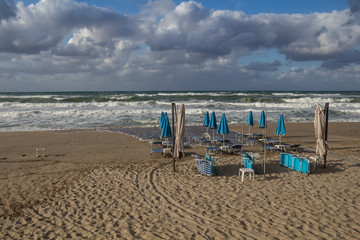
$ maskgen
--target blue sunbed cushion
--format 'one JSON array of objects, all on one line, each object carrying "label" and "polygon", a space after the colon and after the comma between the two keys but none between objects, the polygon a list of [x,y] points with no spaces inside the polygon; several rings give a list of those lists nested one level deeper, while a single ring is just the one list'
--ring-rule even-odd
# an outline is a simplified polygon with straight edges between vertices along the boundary
[{"label": "blue sunbed cushion", "polygon": [[163,149],[159,148],[154,148],[156,149],[152,149],[152,153],[162,153]]}]

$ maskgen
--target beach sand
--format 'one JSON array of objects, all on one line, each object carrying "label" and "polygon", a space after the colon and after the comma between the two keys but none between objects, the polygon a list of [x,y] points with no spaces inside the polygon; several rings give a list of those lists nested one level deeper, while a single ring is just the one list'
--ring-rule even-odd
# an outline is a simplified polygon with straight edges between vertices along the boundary
[{"label": "beach sand", "polygon": [[[237,179],[241,156],[237,155],[221,155],[221,175],[208,177],[200,175],[195,168],[193,153],[204,154],[204,146],[193,146],[186,149],[186,157],[176,163],[177,172],[172,172],[172,159],[157,155],[150,155],[150,144],[127,135],[116,133],[85,130],[61,131],[18,132],[0,133],[0,239],[197,239],[359,239],[360,232],[360,123],[329,123],[328,141],[330,148],[326,170],[319,165],[312,174],[302,174],[280,166],[279,153],[267,153],[266,175],[255,175],[255,181],[245,178],[244,183]],[[313,123],[286,123],[287,135],[282,137],[282,142],[300,144],[304,147],[315,148]],[[274,139],[275,125],[270,124],[266,134]],[[45,148],[45,156],[35,157],[35,148]],[[241,125],[232,125],[231,130],[241,131]],[[255,145],[244,149],[253,151],[260,148]],[[258,128],[253,127],[252,132],[261,132]]]}]

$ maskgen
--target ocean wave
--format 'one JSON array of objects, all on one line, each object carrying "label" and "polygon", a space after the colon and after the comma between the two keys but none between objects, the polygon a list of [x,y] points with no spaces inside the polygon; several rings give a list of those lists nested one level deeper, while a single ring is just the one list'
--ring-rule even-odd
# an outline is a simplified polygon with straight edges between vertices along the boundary
[{"label": "ocean wave", "polygon": [[259,121],[261,111],[266,109],[269,122],[277,122],[280,113],[284,114],[286,121],[291,122],[306,122],[313,121],[315,108],[318,103],[324,106],[325,102],[330,102],[330,121],[359,121],[360,105],[360,92],[340,92],[336,93],[306,92],[228,92],[221,91],[216,92],[100,92],[50,93],[28,93],[0,94],[0,131],[7,131],[63,129],[123,126],[154,126],[158,123],[161,111],[166,111],[171,116],[171,103],[184,104],[186,113],[186,124],[191,125],[202,124],[205,113],[215,111],[219,122],[222,113],[226,114],[229,123],[240,123],[246,120],[249,110],[253,111],[255,122]]}]

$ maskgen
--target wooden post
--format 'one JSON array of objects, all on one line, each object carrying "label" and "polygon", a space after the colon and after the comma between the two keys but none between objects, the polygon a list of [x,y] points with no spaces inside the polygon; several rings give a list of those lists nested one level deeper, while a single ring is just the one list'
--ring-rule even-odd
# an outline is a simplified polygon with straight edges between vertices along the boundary
[{"label": "wooden post", "polygon": [[[329,103],[325,103],[324,111],[325,115],[325,141],[327,144],[328,130],[328,115],[329,107]],[[327,152],[324,156],[324,168],[326,168],[327,154]]]},{"label": "wooden post", "polygon": [[177,171],[176,170],[175,163],[174,151],[175,139],[175,132],[174,119],[174,115],[175,103],[172,103],[172,147],[173,163],[173,172]]},{"label": "wooden post", "polygon": [[242,117],[242,150],[244,147],[244,135],[243,137],[244,131],[244,108],[243,106]]},{"label": "wooden post", "polygon": [[265,138],[264,145],[264,164],[263,169],[264,173],[262,174],[264,174],[264,178],[265,178],[266,170],[265,171],[266,165],[266,145],[267,141],[266,139],[267,129],[266,131],[267,127],[267,111],[265,111],[265,136],[264,140]]}]

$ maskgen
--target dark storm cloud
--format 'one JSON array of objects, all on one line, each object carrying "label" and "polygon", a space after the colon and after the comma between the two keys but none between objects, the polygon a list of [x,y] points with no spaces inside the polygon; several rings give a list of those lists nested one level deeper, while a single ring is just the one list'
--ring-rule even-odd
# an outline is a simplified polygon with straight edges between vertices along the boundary
[{"label": "dark storm cloud", "polygon": [[345,52],[341,54],[335,58],[328,59],[323,62],[322,67],[329,69],[337,69],[349,66],[351,64],[360,64],[360,51],[356,49],[351,51]]},{"label": "dark storm cloud", "polygon": [[352,13],[356,13],[360,11],[360,1],[358,0],[348,0],[348,1],[350,8],[350,9]]},{"label": "dark storm cloud", "polygon": [[[359,71],[353,66],[359,64],[360,27],[359,22],[359,1],[349,0],[349,10],[307,14],[265,14],[249,15],[240,11],[214,10],[205,8],[201,3],[193,1],[182,2],[178,5],[169,0],[149,1],[140,13],[133,15],[125,15],[105,9],[70,0],[41,0],[35,4],[25,5],[20,2],[15,6],[13,1],[0,1],[0,79],[23,79],[36,84],[39,77],[50,86],[60,86],[54,82],[68,81],[73,87],[77,83],[79,88],[87,84],[91,75],[104,82],[96,83],[92,86],[105,86],[113,91],[115,85],[120,89],[136,89],[137,85],[145,90],[159,86],[170,89],[178,81],[186,83],[192,88],[202,89],[206,81],[206,89],[215,89],[219,78],[228,82],[227,86],[232,89],[237,85],[241,89],[263,86],[265,82],[275,86],[280,82],[285,87],[309,85],[300,83],[311,82],[313,77],[321,81],[333,82],[327,86],[335,86],[339,82],[347,78],[349,87],[355,81],[353,77]],[[294,66],[289,66],[277,60],[256,61],[244,64],[241,58],[256,51],[270,50],[285,56]],[[306,69],[296,67],[296,62],[318,60],[321,67]]]},{"label": "dark storm cloud", "polygon": [[16,16],[16,10],[14,2],[11,0],[4,0],[0,1],[0,20],[3,19],[8,19],[8,18]]}]

